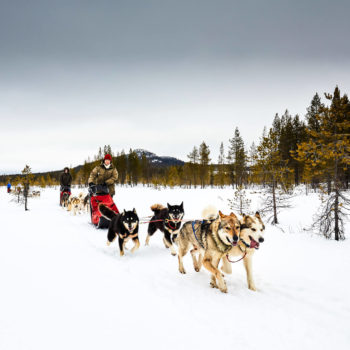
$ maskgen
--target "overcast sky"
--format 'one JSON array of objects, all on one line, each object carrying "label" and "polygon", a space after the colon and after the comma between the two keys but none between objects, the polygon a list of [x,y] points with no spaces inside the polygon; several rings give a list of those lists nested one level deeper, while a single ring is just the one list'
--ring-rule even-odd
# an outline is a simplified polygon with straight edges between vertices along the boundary
[{"label": "overcast sky", "polygon": [[349,1],[299,0],[288,1],[280,0],[229,1],[225,0],[162,0],[36,1],[0,0],[0,173],[19,172],[28,163],[34,171],[52,170],[79,164],[96,154],[99,146],[110,144],[115,152],[132,148],[143,148],[158,154],[173,156],[185,160],[187,154],[204,140],[210,145],[212,159],[216,162],[221,141],[226,147],[237,125],[247,146],[261,135],[264,126],[270,126],[275,113],[281,114],[287,109],[293,114],[305,115],[306,109],[315,93],[332,92],[337,84],[343,93],[350,93],[350,46]]}]

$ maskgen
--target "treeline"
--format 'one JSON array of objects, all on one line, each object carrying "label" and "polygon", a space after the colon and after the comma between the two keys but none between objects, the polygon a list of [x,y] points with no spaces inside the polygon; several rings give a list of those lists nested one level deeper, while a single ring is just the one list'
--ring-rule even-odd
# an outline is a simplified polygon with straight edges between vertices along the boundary
[{"label": "treeline", "polygon": [[[235,187],[257,184],[267,185],[273,183],[278,184],[286,188],[303,183],[313,188],[317,188],[321,184],[326,183],[328,194],[331,190],[331,184],[334,180],[334,165],[330,158],[338,154],[342,153],[342,159],[337,161],[337,179],[342,187],[348,188],[350,175],[347,150],[349,139],[349,130],[347,124],[350,120],[350,107],[347,95],[342,96],[337,86],[332,95],[324,94],[330,105],[325,105],[318,94],[313,97],[304,119],[297,115],[293,116],[286,110],[283,115],[276,114],[269,129],[265,128],[258,143],[254,143],[247,148],[237,126],[229,142],[226,150],[222,141],[217,160],[211,159],[209,146],[203,141],[198,147],[194,146],[188,155],[187,161],[182,165],[162,166],[151,162],[145,153],[136,152],[131,149],[127,153],[123,151],[114,154],[110,145],[106,145],[98,150],[97,154],[90,159],[85,160],[83,165],[70,169],[74,184],[86,185],[90,173],[95,166],[100,163],[106,153],[112,154],[114,163],[119,173],[118,183],[122,185],[175,186],[190,187],[225,186],[229,185]],[[45,174],[34,174],[33,184],[44,187],[59,184],[59,172],[50,172]],[[5,184],[9,181],[14,185],[21,182],[21,175],[0,177],[1,184]],[[333,143],[334,149],[323,150],[326,144]]]}]

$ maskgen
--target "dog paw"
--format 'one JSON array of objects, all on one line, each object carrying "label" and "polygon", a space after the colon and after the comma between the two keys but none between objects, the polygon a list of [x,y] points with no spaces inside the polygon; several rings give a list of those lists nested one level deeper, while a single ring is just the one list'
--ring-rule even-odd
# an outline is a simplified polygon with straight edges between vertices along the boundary
[{"label": "dog paw", "polygon": [[225,288],[220,288],[220,291],[223,293],[227,293],[227,288],[225,285]]},{"label": "dog paw", "polygon": [[124,256],[124,252],[120,252],[120,256]]},{"label": "dog paw", "polygon": [[210,282],[210,286],[213,288],[218,288],[217,284],[214,282]]},{"label": "dog paw", "polygon": [[195,267],[195,271],[198,272],[201,270],[197,267]]},{"label": "dog paw", "polygon": [[185,269],[179,269],[179,272],[182,274],[186,274],[186,273]]},{"label": "dog paw", "polygon": [[247,287],[249,288],[249,289],[253,291],[257,291],[256,287],[253,285],[251,285]]}]

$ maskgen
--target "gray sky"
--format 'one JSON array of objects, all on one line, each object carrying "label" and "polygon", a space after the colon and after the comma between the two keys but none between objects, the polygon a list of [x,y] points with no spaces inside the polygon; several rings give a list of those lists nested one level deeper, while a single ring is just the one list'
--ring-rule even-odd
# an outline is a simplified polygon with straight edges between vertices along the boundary
[{"label": "gray sky", "polygon": [[161,155],[175,156],[184,160],[193,147],[204,140],[210,145],[213,161],[217,160],[219,146],[222,140],[226,147],[237,125],[247,145],[260,137],[264,125],[269,126],[276,112],[283,113],[287,107],[292,114],[304,115],[314,93],[332,92],[336,84],[344,94],[350,91],[349,1],[285,1],[281,0],[251,1],[166,0],[88,1],[10,1],[0,0],[0,173],[19,171],[28,163],[34,171],[50,170],[83,163],[84,159],[95,154],[99,146],[110,144],[114,151],[132,148],[144,148]]}]

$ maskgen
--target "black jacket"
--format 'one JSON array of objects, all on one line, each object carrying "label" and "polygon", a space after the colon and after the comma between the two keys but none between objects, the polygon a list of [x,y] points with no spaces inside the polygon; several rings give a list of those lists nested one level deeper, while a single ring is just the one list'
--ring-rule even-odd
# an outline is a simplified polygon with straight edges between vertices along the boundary
[{"label": "black jacket", "polygon": [[63,169],[65,170],[67,169],[68,171],[67,173],[63,172],[60,176],[60,185],[63,186],[71,186],[72,181],[72,177],[70,173],[69,174],[69,170],[68,168]]}]

